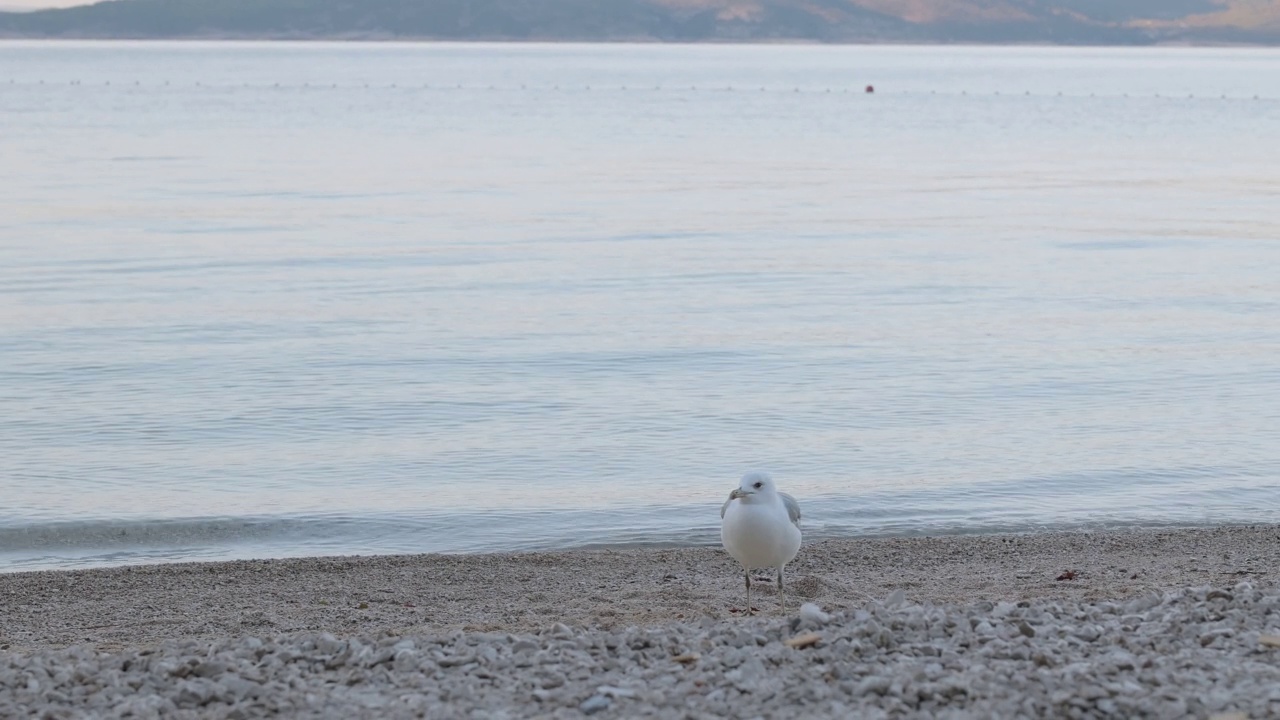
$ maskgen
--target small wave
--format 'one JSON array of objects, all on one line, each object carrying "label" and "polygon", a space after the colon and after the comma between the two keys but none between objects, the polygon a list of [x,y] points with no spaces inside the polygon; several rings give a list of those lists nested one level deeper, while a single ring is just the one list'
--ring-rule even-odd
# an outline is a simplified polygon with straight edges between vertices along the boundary
[{"label": "small wave", "polygon": [[92,520],[0,527],[0,553],[46,549],[107,548],[154,546],[199,543],[244,543],[318,533],[355,522],[347,518],[214,517],[134,520]]},{"label": "small wave", "polygon": [[[595,548],[714,546],[720,542],[716,508],[701,504],[583,509],[491,510],[387,515],[325,515],[102,520],[17,524],[15,518],[0,517],[0,572],[216,560],[262,559],[313,556],[544,551]],[[1088,512],[1055,512],[1049,502],[1029,502],[1027,496],[990,489],[977,504],[972,496],[962,502],[956,493],[923,492],[811,497],[805,501],[805,542],[834,539],[1093,530],[1125,528],[1186,527],[1259,521],[1257,511],[1204,513],[1199,498],[1186,498],[1164,513],[1094,507]]]}]

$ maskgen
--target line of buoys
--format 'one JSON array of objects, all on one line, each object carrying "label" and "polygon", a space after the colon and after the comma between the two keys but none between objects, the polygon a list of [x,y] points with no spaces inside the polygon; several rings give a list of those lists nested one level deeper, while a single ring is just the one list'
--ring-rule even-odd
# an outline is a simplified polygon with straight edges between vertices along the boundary
[{"label": "line of buoys", "polygon": [[[460,84],[449,86],[436,86],[429,84],[418,86],[402,86],[396,82],[385,85],[373,85],[363,82],[362,87],[368,89],[378,89],[467,90],[509,91],[515,90],[536,92],[550,90],[557,91],[573,89],[556,84],[550,87],[532,87],[523,83],[516,87],[503,87],[495,85],[467,86]],[[225,89],[236,87],[249,88],[348,88],[361,86],[342,86],[337,83],[311,85],[310,81],[295,85],[283,84],[276,82],[269,85],[253,85],[245,81],[238,85],[208,85],[201,81],[192,81],[193,86],[202,88]],[[743,88],[730,85],[712,87],[692,85],[686,88],[655,85],[651,91],[658,92],[666,90],[698,92],[735,92]],[[789,93],[829,94],[857,92],[857,88],[807,88],[792,86]],[[1182,96],[1157,93],[1147,96],[1123,92],[1117,95],[1099,94],[1091,90],[1086,97],[1093,98],[1176,98]],[[1249,96],[1232,96],[1221,92],[1216,98],[1211,94],[1187,93],[1186,99],[1215,99],[1224,100],[1241,99],[1264,100],[1260,93]],[[43,79],[20,81],[16,78],[8,78],[7,85],[25,84],[46,85],[55,83]],[[933,96],[951,94],[967,97],[970,93],[966,90],[948,91],[929,90],[928,94]],[[786,87],[759,86],[759,92],[786,92]],[[68,86],[83,86],[84,80],[75,79],[65,81]],[[1027,97],[1046,97],[1050,94],[1040,95],[1025,89],[1021,95]],[[602,88],[595,85],[582,85],[579,89],[593,92]],[[1082,95],[1067,95],[1062,91],[1053,91],[1052,95],[1058,97],[1085,97]],[[865,85],[861,91],[866,94],[876,93],[874,85]],[[615,86],[618,91],[626,92],[632,89],[629,85]],[[913,95],[924,91],[899,91],[898,95]],[[101,87],[113,87],[113,80],[103,80]],[[1005,97],[1005,91],[993,90],[991,95]],[[165,87],[173,85],[172,81],[164,80],[158,84]],[[145,87],[139,79],[130,84],[135,87]],[[117,85],[131,85],[126,81]]]}]

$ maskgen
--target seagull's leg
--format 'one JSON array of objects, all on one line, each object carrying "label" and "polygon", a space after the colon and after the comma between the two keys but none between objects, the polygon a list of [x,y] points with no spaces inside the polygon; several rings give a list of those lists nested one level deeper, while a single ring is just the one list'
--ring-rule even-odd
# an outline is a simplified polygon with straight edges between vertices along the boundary
[{"label": "seagull's leg", "polygon": [[778,571],[777,582],[779,590],[781,602],[781,609],[784,616],[786,612],[785,608],[786,606],[785,598],[784,579],[784,568],[779,566]]},{"label": "seagull's leg", "polygon": [[750,576],[750,570],[748,567],[745,571],[746,597],[746,614],[748,615],[752,614],[752,610],[750,596],[751,579]]}]

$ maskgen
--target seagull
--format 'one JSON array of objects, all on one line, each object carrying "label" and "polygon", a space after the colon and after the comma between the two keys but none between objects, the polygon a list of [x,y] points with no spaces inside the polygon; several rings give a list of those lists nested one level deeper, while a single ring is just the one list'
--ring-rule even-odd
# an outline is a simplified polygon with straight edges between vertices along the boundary
[{"label": "seagull", "polygon": [[796,556],[801,544],[801,513],[798,503],[792,496],[778,491],[770,475],[760,472],[751,472],[742,477],[738,487],[732,491],[721,509],[722,527],[722,542],[728,553],[744,567],[746,580],[747,614],[752,614],[750,598],[751,577],[750,573],[753,568],[776,568],[782,610],[785,614],[784,566]]}]

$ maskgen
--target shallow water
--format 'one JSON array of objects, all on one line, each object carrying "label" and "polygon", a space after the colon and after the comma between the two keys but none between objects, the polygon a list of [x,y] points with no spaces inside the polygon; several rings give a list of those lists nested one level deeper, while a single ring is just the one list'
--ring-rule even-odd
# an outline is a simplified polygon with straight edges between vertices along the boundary
[{"label": "shallow water", "polygon": [[1280,51],[1251,49],[1137,49],[199,43],[0,43],[0,409],[0,570],[240,557],[717,542],[719,505],[742,471],[764,468],[803,502],[808,537],[1280,521],[1280,143]]}]

